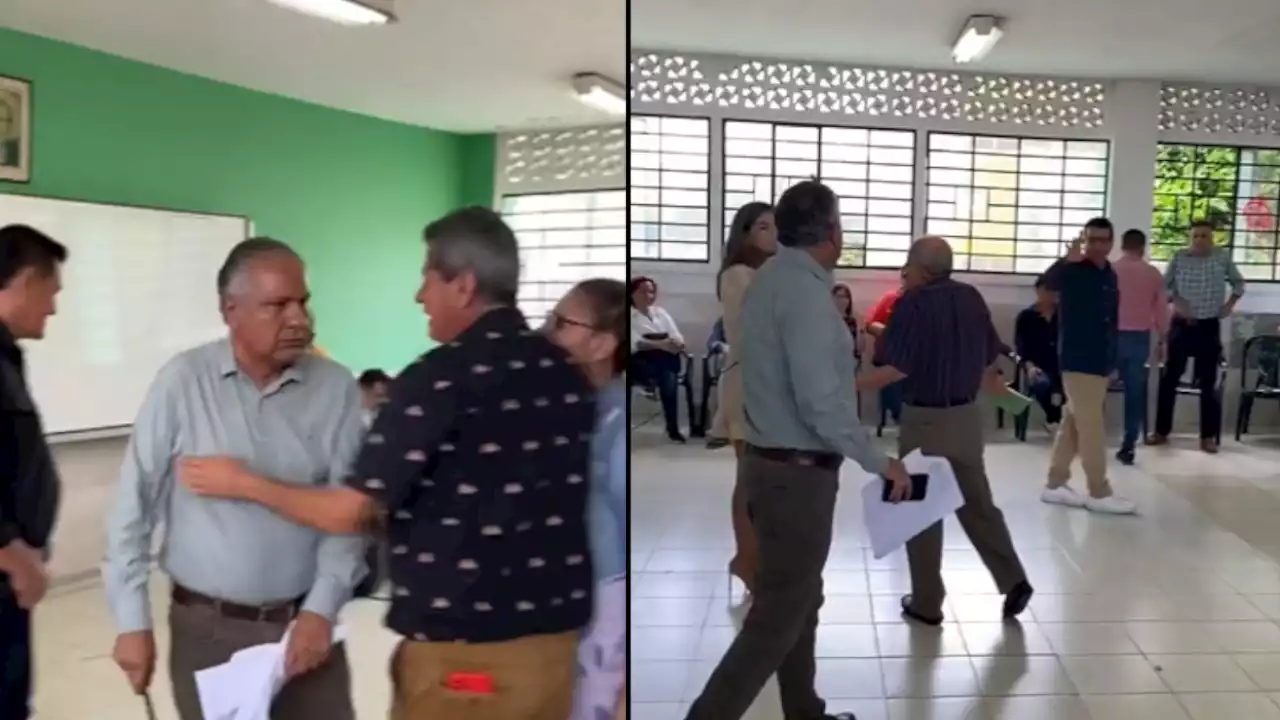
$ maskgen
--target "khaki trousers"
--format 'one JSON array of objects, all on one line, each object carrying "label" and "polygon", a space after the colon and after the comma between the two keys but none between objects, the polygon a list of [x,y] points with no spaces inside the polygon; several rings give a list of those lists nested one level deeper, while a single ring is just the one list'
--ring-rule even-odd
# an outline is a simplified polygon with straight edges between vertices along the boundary
[{"label": "khaki trousers", "polygon": [[[495,643],[436,643],[405,640],[400,643],[392,659],[393,703],[390,720],[567,720],[572,710],[577,651],[580,633],[569,632],[552,635],[542,635]],[[454,690],[446,684],[453,673],[476,673],[490,676],[493,686],[492,694],[476,694]]]},{"label": "khaki trousers", "polygon": [[1099,499],[1111,496],[1112,491],[1106,475],[1107,467],[1104,407],[1109,385],[1108,377],[1072,372],[1064,372],[1063,385],[1066,400],[1062,420],[1054,443],[1048,475],[1048,487],[1052,489],[1066,485],[1070,479],[1072,462],[1078,454],[1084,471],[1090,496]]},{"label": "khaki trousers", "polygon": [[[1026,580],[1026,574],[1015,549],[1002,512],[995,504],[985,470],[982,408],[975,404],[948,408],[925,408],[907,405],[903,411],[899,442],[900,455],[904,457],[917,448],[924,454],[946,458],[952,467],[965,503],[956,513],[957,518],[995,582],[1000,593],[1007,594],[1019,583]],[[942,617],[945,587],[941,572],[943,553],[943,522],[938,522],[910,540],[907,545],[912,587],[912,610],[926,617]]]}]

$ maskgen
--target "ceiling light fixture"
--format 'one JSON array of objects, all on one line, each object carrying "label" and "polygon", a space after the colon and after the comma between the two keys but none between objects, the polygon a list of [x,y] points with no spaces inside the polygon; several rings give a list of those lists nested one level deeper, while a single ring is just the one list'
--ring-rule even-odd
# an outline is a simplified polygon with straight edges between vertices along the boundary
[{"label": "ceiling light fixture", "polygon": [[627,96],[625,88],[619,83],[595,73],[581,73],[574,76],[572,80],[573,86],[579,100],[584,104],[611,115],[621,116],[627,114]]},{"label": "ceiling light fixture", "polygon": [[394,21],[395,17],[389,9],[384,9],[377,4],[364,0],[267,0],[272,3],[289,9],[344,25],[357,26],[387,24]]},{"label": "ceiling light fixture", "polygon": [[952,60],[960,65],[980,60],[987,55],[1003,35],[1003,17],[974,15],[968,18],[952,50]]}]

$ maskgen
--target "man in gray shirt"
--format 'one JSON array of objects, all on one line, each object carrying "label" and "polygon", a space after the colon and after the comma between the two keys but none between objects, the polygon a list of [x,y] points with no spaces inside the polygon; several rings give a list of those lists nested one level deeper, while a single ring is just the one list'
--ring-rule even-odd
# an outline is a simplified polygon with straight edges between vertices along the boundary
[{"label": "man in gray shirt", "polygon": [[901,463],[877,449],[856,414],[853,339],[831,300],[832,272],[843,250],[838,199],[828,187],[813,181],[796,184],[782,195],[774,211],[780,247],[777,255],[758,271],[744,298],[740,322],[751,331],[743,334],[740,351],[747,445],[739,470],[758,535],[759,559],[753,603],[740,633],[688,713],[689,720],[734,720],[744,715],[769,677],[777,672],[784,716],[796,720],[853,720],[853,714],[830,715],[815,689],[815,643],[819,609],[823,602],[822,573],[830,549],[840,465],[847,456],[871,473],[883,475],[890,484],[890,498],[896,502],[910,495],[910,480]]},{"label": "man in gray shirt", "polygon": [[113,656],[139,695],[147,691],[155,666],[155,647],[147,587],[154,532],[164,524],[159,564],[172,580],[170,672],[175,700],[181,720],[202,720],[194,676],[197,671],[227,661],[234,652],[252,645],[280,641],[292,622],[285,659],[289,681],[273,705],[275,720],[346,720],[353,718],[348,661],[341,647],[331,647],[334,623],[364,572],[364,541],[358,536],[329,535],[298,525],[257,505],[197,497],[175,483],[186,464],[241,464],[262,475],[301,485],[339,485],[345,480],[361,439],[361,402],[355,379],[343,366],[308,352],[313,335],[303,263],[293,250],[276,240],[251,239],[235,247],[218,275],[218,291],[230,337],[180,354],[159,371],[135,422],[109,521],[104,577],[110,609],[119,632]]}]

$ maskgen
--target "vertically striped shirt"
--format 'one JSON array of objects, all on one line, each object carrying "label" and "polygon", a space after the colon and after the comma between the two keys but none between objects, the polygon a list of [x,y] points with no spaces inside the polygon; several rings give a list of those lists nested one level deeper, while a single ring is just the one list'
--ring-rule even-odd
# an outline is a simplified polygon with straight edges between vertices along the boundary
[{"label": "vertically striped shirt", "polygon": [[1003,347],[992,322],[988,306],[978,291],[970,285],[946,278],[907,290],[896,303],[892,322],[887,325],[883,344],[877,355],[878,364],[891,366],[908,376],[902,381],[905,404],[926,407],[949,407],[967,404],[976,399],[986,370],[997,358]]},{"label": "vertically striped shirt", "polygon": [[1217,318],[1226,300],[1226,287],[1230,285],[1233,297],[1243,295],[1246,284],[1227,250],[1216,248],[1206,255],[1194,254],[1189,248],[1178,251],[1171,260],[1166,270],[1165,279],[1171,300],[1183,300],[1189,305],[1192,318],[1197,319]]}]

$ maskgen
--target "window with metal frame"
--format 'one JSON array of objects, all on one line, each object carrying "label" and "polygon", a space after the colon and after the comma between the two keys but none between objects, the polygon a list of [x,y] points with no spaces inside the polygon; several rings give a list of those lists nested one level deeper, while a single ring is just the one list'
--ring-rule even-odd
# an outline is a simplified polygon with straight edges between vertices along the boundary
[{"label": "window with metal frame", "polygon": [[630,226],[629,257],[634,260],[708,262],[710,258],[709,228],[710,120],[703,118],[634,115],[629,118],[629,198]]},{"label": "window with metal frame", "polygon": [[579,281],[599,277],[625,279],[627,272],[626,241],[626,190],[601,190],[595,191],[520,195],[502,197],[501,212],[515,233],[520,250],[522,266],[518,302],[521,309],[532,324],[537,325],[546,317],[560,299]]},{"label": "window with metal frame", "polygon": [[931,132],[928,139],[926,233],[947,238],[955,254],[955,269],[961,271],[1028,274],[1042,272],[1065,252],[1066,244],[1078,234],[1089,219],[1106,214],[1110,147],[1107,141],[1054,139]]},{"label": "window with metal frame", "polygon": [[840,265],[846,267],[902,267],[911,242],[915,169],[915,131],[907,131],[728,120],[724,124],[724,238],[738,208],[754,200],[772,203],[792,184],[815,178],[829,186],[839,198],[844,244]]},{"label": "window with metal frame", "polygon": [[1164,264],[1178,250],[1187,245],[1190,224],[1203,220],[1213,224],[1215,244],[1228,249],[1243,276],[1251,280],[1280,281],[1277,263],[1278,230],[1277,211],[1280,204],[1280,149],[1206,145],[1162,144],[1158,146],[1155,173],[1152,230],[1149,255],[1156,264]]}]

